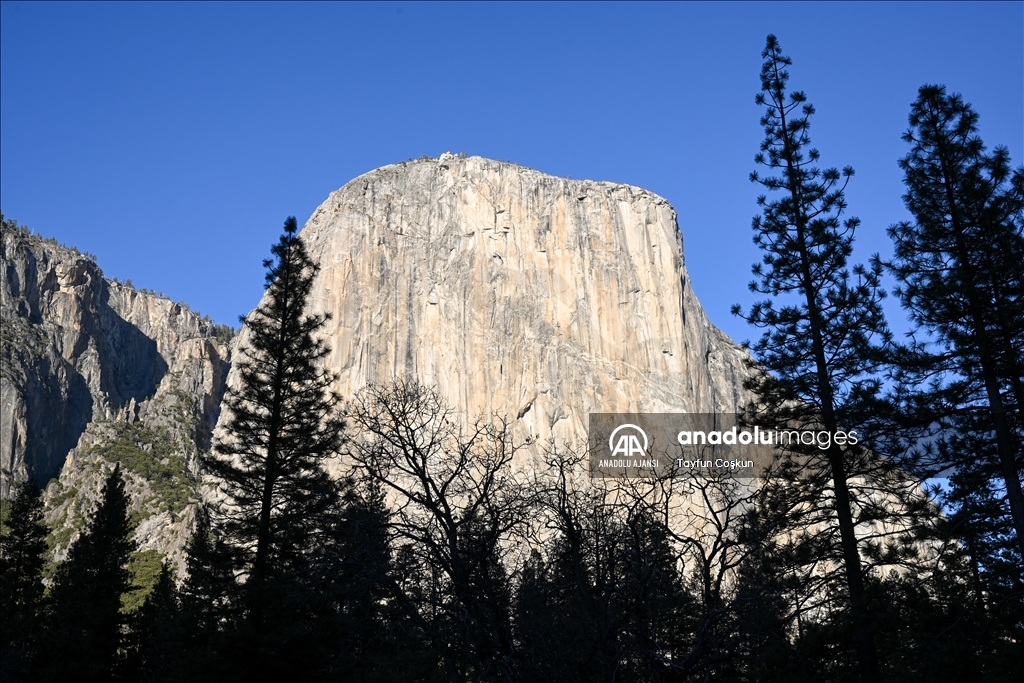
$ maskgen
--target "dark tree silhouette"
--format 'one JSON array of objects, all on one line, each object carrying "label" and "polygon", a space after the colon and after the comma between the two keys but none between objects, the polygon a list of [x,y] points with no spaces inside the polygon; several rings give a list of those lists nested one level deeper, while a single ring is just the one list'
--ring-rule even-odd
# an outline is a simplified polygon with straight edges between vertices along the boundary
[{"label": "dark tree silhouette", "polygon": [[38,648],[43,604],[43,590],[42,575],[45,559],[47,528],[43,522],[43,505],[40,491],[31,478],[18,486],[12,501],[3,501],[5,508],[4,524],[0,538],[0,601],[4,615],[0,623],[0,675],[7,680],[29,680],[34,658]]},{"label": "dark tree silhouette", "polygon": [[127,568],[129,556],[135,549],[128,517],[129,500],[118,465],[105,480],[98,507],[84,532],[70,549],[66,560],[58,566],[51,591],[52,606],[46,637],[46,650],[43,665],[48,680],[89,682],[118,680],[124,676],[128,617],[122,610],[122,596],[130,589],[130,574]]},{"label": "dark tree silhouette", "polygon": [[[227,393],[227,431],[204,462],[218,482],[225,499],[201,514],[187,549],[187,575],[176,597],[155,593],[141,658],[146,671],[159,671],[164,680],[305,680],[345,678],[370,681],[409,678],[407,664],[416,658],[415,640],[399,636],[405,619],[387,604],[389,583],[395,580],[386,530],[387,513],[379,496],[353,478],[331,479],[324,466],[339,451],[344,423],[337,409],[338,397],[330,388],[336,377],[321,366],[329,348],[315,336],[328,317],[304,313],[317,268],[306,252],[292,217],[266,265],[267,290],[263,304],[244,321],[238,385]],[[175,660],[165,655],[176,643],[191,656]]]},{"label": "dark tree silhouette", "polygon": [[962,469],[960,482],[1001,477],[1020,557],[1024,557],[1024,496],[1020,480],[1024,459],[1024,216],[1024,166],[1011,170],[1007,148],[999,147],[989,154],[977,132],[978,114],[957,94],[948,95],[943,86],[925,85],[911,108],[909,129],[903,136],[911,150],[899,163],[904,172],[905,204],[915,219],[888,228],[895,245],[895,257],[887,266],[900,283],[897,293],[916,326],[911,344],[896,360],[905,403],[922,423],[948,426],[955,434],[934,442],[938,447],[924,453],[933,471],[947,468]]},{"label": "dark tree silhouette", "polygon": [[156,584],[143,605],[134,616],[135,643],[131,653],[132,659],[130,670],[136,679],[142,681],[173,680],[173,674],[180,672],[181,653],[187,651],[184,637],[185,625],[181,611],[180,595],[175,584],[173,572],[169,564],[164,562]]},{"label": "dark tree silhouette", "polygon": [[203,652],[209,653],[211,646],[216,646],[219,633],[237,619],[237,586],[234,579],[230,552],[222,540],[216,537],[211,529],[209,516],[207,510],[200,510],[197,516],[196,526],[186,547],[186,564],[185,578],[180,588],[181,609],[191,627],[190,632],[196,636],[196,642],[190,644],[189,650],[195,658],[201,658]]},{"label": "dark tree silhouette", "polygon": [[389,513],[377,482],[365,480],[358,482],[346,481],[341,507],[319,553],[320,559],[316,564],[318,583],[316,607],[321,615],[310,638],[318,640],[316,656],[327,663],[322,669],[330,675],[368,682],[401,680],[418,681],[437,680],[441,672],[423,641],[421,633],[406,615],[401,605],[394,600],[394,587],[409,577],[398,572],[393,562],[388,533]]},{"label": "dark tree silhouette", "polygon": [[535,548],[519,584],[514,607],[523,681],[671,681],[704,674],[699,650],[700,604],[684,582],[678,537],[669,527],[664,506],[673,495],[661,496],[674,482],[649,480],[631,487],[626,480],[605,487],[578,478],[586,458],[576,453],[551,451],[547,458],[547,469],[532,484],[536,524],[548,530],[545,541]]},{"label": "dark tree silhouette", "polygon": [[180,586],[164,586],[166,569],[143,609],[140,618],[140,666],[143,680],[176,681],[208,681],[227,682],[243,677],[244,668],[237,663],[245,659],[238,654],[237,634],[246,634],[245,623],[240,617],[239,587],[235,580],[230,550],[212,533],[208,512],[201,508],[197,515],[196,526],[187,544],[184,578]]},{"label": "dark tree silhouette", "polygon": [[266,260],[266,292],[263,304],[245,319],[242,358],[238,364],[239,386],[228,390],[226,401],[229,412],[225,437],[218,442],[212,455],[204,460],[209,472],[218,477],[227,501],[216,509],[214,523],[226,544],[233,552],[236,568],[245,581],[250,623],[257,631],[262,629],[266,603],[275,593],[267,589],[269,580],[293,578],[313,537],[324,529],[325,516],[338,502],[338,488],[323,466],[339,449],[343,423],[336,410],[339,398],[330,389],[335,376],[321,366],[329,348],[314,335],[324,326],[327,315],[305,315],[306,302],[318,267],[307,254],[293,217],[286,220],[284,233],[272,250],[275,258]]},{"label": "dark tree silhouette", "polygon": [[463,433],[453,422],[448,409],[436,392],[414,383],[395,382],[387,386],[370,386],[355,397],[350,413],[353,425],[362,435],[353,440],[349,455],[357,469],[376,482],[386,494],[394,497],[395,511],[388,520],[389,534],[396,552],[400,581],[392,585],[392,597],[434,650],[450,680],[499,681],[517,678],[515,650],[512,633],[509,558],[516,551],[515,534],[525,528],[528,509],[520,483],[513,476],[510,465],[516,449],[504,423],[478,424]]},{"label": "dark tree silhouette", "polygon": [[[844,189],[854,170],[818,169],[819,152],[809,146],[810,116],[815,112],[802,92],[785,93],[791,60],[782,54],[776,36],[768,36],[757,103],[766,109],[761,121],[767,135],[755,160],[777,174],[763,177],[753,172],[750,179],[782,197],[771,202],[764,194],[757,199],[764,213],[753,220],[754,241],[764,252],[763,263],[755,265],[751,291],[773,297],[755,304],[744,319],[766,331],[752,351],[765,369],[750,386],[760,396],[760,419],[771,423],[834,433],[860,426],[863,400],[876,392],[873,340],[889,338],[880,306],[880,266],[847,268],[858,218],[840,219],[846,208]],[[867,616],[864,567],[856,531],[859,502],[849,482],[852,476],[863,475],[864,450],[831,439],[826,450],[810,449],[802,466],[814,483],[815,493],[832,503],[828,515],[820,520],[825,528],[838,528],[839,558],[844,574],[862,680],[879,681],[876,651]]]}]

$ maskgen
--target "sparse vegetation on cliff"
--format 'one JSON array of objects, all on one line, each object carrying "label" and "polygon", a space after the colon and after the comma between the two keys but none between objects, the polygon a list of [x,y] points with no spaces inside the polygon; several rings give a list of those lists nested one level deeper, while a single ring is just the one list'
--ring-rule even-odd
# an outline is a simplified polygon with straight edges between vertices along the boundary
[{"label": "sparse vegetation on cliff", "polygon": [[33,231],[25,225],[19,225],[16,220],[5,218],[1,212],[0,215],[0,241],[5,235],[10,235],[32,245],[43,245],[63,251],[78,257],[82,257],[95,263],[97,259],[96,255],[90,252],[82,252],[77,247],[62,244],[54,237],[45,237],[39,233]]},{"label": "sparse vegetation on cliff", "polygon": [[167,428],[151,428],[139,423],[113,425],[113,434],[110,439],[90,448],[90,453],[98,455],[111,464],[120,463],[124,470],[134,474],[145,480],[155,496],[153,500],[141,502],[142,511],[136,513],[139,522],[149,516],[148,504],[152,502],[177,515],[188,505],[197,499],[196,481],[185,467],[181,454],[181,444],[171,434]]}]

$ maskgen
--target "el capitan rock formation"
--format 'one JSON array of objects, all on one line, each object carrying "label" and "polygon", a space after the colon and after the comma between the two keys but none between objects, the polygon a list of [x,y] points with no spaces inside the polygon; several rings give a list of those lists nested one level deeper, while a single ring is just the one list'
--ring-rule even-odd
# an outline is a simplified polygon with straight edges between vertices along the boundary
[{"label": "el capitan rock formation", "polygon": [[676,213],[667,201],[641,188],[620,184],[558,178],[509,163],[445,154],[441,158],[386,166],[356,178],[333,194],[315,211],[300,234],[322,267],[310,297],[313,310],[332,314],[325,330],[332,351],[328,363],[340,374],[339,391],[347,396],[369,382],[385,382],[395,375],[436,385],[449,403],[468,418],[497,414],[515,418],[517,431],[542,439],[584,434],[589,412],[735,412],[746,394],[742,388],[747,354],[709,322],[688,283]]}]

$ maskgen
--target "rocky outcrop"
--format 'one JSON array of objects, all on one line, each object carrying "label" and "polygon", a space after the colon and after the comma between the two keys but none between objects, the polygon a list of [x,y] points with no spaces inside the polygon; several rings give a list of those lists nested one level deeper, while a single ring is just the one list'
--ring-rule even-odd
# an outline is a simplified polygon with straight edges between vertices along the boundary
[{"label": "rocky outcrop", "polygon": [[743,400],[746,353],[709,322],[691,288],[683,260],[682,241],[675,211],[666,200],[635,186],[552,177],[520,166],[474,157],[466,158],[445,154],[439,159],[386,166],[357,178],[329,196],[299,233],[321,268],[311,296],[311,309],[332,314],[325,331],[331,348],[329,364],[340,376],[337,390],[348,396],[366,384],[401,376],[436,385],[449,403],[468,418],[498,414],[514,419],[520,437],[575,439],[584,434],[589,412],[733,412]]},{"label": "rocky outcrop", "polygon": [[[12,222],[4,221],[0,249],[0,314],[3,336],[0,360],[0,495],[7,497],[13,484],[30,476],[47,489],[47,516],[58,529],[58,536],[87,515],[104,472],[121,459],[140,524],[137,534],[144,547],[165,549],[181,543],[168,538],[181,535],[182,529],[172,534],[151,518],[166,515],[179,523],[187,505],[168,511],[167,494],[148,480],[156,467],[164,478],[180,478],[174,497],[178,504],[196,471],[198,451],[209,447],[228,368],[227,334],[180,303],[104,278],[98,266],[84,254],[43,239]],[[159,461],[149,462],[137,453],[159,454]]]}]

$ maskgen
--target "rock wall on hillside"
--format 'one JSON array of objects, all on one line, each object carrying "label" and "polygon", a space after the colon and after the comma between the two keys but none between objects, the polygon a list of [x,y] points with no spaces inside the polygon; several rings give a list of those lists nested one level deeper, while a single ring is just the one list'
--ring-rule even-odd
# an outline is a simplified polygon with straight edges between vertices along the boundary
[{"label": "rock wall on hillside", "polygon": [[[169,548],[180,543],[184,528],[168,533],[167,524],[180,524],[184,511],[193,500],[198,451],[209,448],[229,363],[226,331],[169,299],[106,279],[91,258],[38,236],[10,221],[4,221],[0,250],[0,319],[3,333],[0,372],[0,496],[9,497],[13,485],[30,476],[47,489],[47,517],[59,530],[65,547],[91,509],[104,475],[119,460],[134,500],[139,539],[145,547]],[[154,486],[150,479],[169,484]],[[165,500],[172,491],[173,505]]]}]

